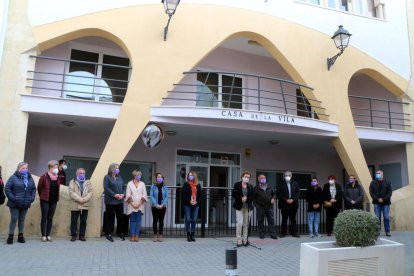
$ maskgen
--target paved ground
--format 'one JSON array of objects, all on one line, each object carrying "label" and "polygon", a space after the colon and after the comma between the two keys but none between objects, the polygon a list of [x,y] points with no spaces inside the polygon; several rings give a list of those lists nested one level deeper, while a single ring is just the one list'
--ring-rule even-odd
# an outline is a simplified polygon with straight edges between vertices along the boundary
[{"label": "paved ground", "polygon": [[[225,249],[234,247],[232,238],[198,238],[195,243],[189,243],[183,239],[166,239],[161,243],[155,243],[148,239],[143,239],[136,243],[116,240],[112,243],[107,242],[103,239],[90,239],[86,242],[78,241],[74,242],[64,239],[58,239],[51,242],[43,243],[37,238],[28,238],[26,244],[19,244],[15,242],[13,245],[0,244],[0,275],[143,275],[224,275],[225,267]],[[300,242],[316,241],[305,236],[300,238],[288,237],[276,240],[266,239],[262,240],[255,238],[251,239],[252,244],[261,247],[261,251],[251,246],[238,249],[238,275],[299,275]],[[414,275],[414,232],[394,232],[391,239],[405,244],[405,275]],[[332,240],[332,237],[324,237],[318,240],[326,241]]]}]

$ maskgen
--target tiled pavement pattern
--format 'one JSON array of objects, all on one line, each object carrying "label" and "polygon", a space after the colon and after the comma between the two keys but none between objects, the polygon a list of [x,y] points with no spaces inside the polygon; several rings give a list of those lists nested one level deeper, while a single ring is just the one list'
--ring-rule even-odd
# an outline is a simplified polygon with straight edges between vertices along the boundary
[{"label": "tiled pavement pattern", "polygon": [[[113,243],[108,242],[103,239],[90,239],[86,242],[77,241],[72,243],[67,239],[57,239],[52,242],[42,242],[36,238],[27,238],[27,244],[20,244],[16,242],[12,245],[5,245],[5,238],[0,246],[0,275],[134,275],[224,275],[225,267],[225,248],[233,248],[233,238],[197,238],[196,242],[189,243],[183,238],[165,239],[164,242],[154,242],[150,239],[143,239],[136,243],[117,240]],[[251,238],[251,243],[262,249],[243,247],[238,249],[238,275],[299,275],[300,242],[317,241],[306,236],[295,238],[287,236],[278,240]],[[414,275],[414,232],[393,232],[392,240],[404,243],[406,247],[405,256],[405,267],[406,275]],[[332,236],[318,239],[322,241],[332,240]]]}]

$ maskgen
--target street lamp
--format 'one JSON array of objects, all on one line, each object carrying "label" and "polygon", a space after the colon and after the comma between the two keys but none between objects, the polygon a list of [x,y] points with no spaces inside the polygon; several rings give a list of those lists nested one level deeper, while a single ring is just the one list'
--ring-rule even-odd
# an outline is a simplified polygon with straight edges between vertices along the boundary
[{"label": "street lamp", "polygon": [[165,42],[167,38],[167,34],[170,21],[175,12],[177,7],[180,2],[180,0],[162,0],[161,3],[163,3],[165,12],[169,17],[168,22],[165,28],[164,29],[164,40]]},{"label": "street lamp", "polygon": [[340,51],[340,52],[331,58],[327,59],[328,70],[330,70],[330,68],[335,62],[338,57],[343,53],[345,49],[348,45],[351,34],[340,25],[338,29],[334,34],[332,38],[336,46]]}]

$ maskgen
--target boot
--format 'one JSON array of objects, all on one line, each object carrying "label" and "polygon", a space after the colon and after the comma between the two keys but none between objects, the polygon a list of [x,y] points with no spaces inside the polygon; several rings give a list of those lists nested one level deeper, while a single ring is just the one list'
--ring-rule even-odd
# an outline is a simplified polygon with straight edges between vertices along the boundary
[{"label": "boot", "polygon": [[25,239],[23,235],[23,233],[19,233],[18,236],[18,242],[21,243],[25,243]]},{"label": "boot", "polygon": [[158,234],[158,242],[163,242],[163,235],[162,234]]},{"label": "boot", "polygon": [[187,241],[190,242],[192,241],[190,234],[190,232],[187,232]]},{"label": "boot", "polygon": [[7,241],[7,244],[13,244],[13,240],[14,236],[13,234],[9,234]]},{"label": "boot", "polygon": [[195,242],[196,241],[194,236],[194,232],[192,232],[190,238],[192,242]]}]

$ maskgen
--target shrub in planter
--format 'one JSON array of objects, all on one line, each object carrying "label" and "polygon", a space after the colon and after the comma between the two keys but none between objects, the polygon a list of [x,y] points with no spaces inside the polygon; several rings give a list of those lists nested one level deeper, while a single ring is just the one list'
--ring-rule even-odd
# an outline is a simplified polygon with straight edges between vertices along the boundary
[{"label": "shrub in planter", "polygon": [[335,220],[334,227],[334,231],[337,245],[343,247],[352,247],[350,246],[364,247],[374,245],[376,242],[380,232],[380,228],[379,221],[377,217],[371,213],[365,211],[357,210],[346,210],[338,215]]}]

